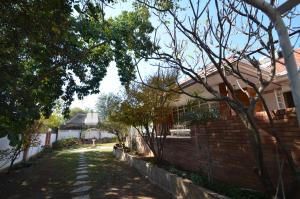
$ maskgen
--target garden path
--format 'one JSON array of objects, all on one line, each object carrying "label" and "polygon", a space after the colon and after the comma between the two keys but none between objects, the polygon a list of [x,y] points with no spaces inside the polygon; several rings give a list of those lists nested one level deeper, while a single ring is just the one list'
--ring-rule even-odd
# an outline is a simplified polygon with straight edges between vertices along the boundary
[{"label": "garden path", "polygon": [[30,161],[31,166],[17,168],[12,171],[10,175],[4,173],[0,173],[0,198],[15,199],[29,199],[50,198],[65,199],[69,198],[76,199],[167,199],[172,197],[167,193],[153,185],[133,168],[122,162],[117,161],[112,154],[112,146],[100,146],[94,148],[85,146],[84,148],[56,151],[49,153],[45,153],[37,157]]}]

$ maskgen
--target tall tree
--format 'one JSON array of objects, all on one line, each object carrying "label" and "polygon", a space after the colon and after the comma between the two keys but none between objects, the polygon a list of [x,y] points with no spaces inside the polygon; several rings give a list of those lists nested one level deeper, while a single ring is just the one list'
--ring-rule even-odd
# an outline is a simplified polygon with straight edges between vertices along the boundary
[{"label": "tall tree", "polygon": [[[106,69],[113,60],[119,70],[121,82],[125,85],[134,78],[134,65],[131,59],[141,57],[151,52],[153,47],[149,35],[153,29],[148,19],[149,14],[146,8],[137,8],[132,12],[124,12],[116,18],[104,19],[104,11],[101,3],[92,3],[86,0],[81,4],[66,0],[54,0],[40,1],[36,0],[24,1],[20,0],[14,1],[10,0],[2,2],[0,9],[0,41],[2,45],[0,52],[0,72],[3,76],[0,80],[0,138],[7,135],[12,146],[22,143],[22,133],[43,115],[47,117],[51,114],[55,101],[59,98],[63,99],[66,114],[75,94],[81,99],[88,94],[99,92],[99,85],[106,73]],[[73,8],[78,11],[75,15]]]},{"label": "tall tree", "polygon": [[[153,60],[160,60],[155,64],[160,68],[172,68],[178,71],[178,84],[180,91],[172,90],[175,92],[185,94],[193,98],[208,101],[216,101],[224,103],[234,110],[248,130],[251,145],[253,150],[253,154],[258,172],[256,173],[270,196],[275,194],[275,188],[265,164],[265,158],[262,150],[261,135],[261,129],[258,125],[254,115],[257,104],[261,102],[268,116],[270,127],[269,133],[276,140],[281,155],[287,160],[289,168],[294,173],[294,189],[299,183],[299,173],[291,156],[274,127],[273,119],[264,99],[262,96],[264,92],[270,85],[274,79],[275,75],[276,52],[278,42],[273,30],[278,25],[267,17],[264,9],[259,10],[243,1],[202,1],[198,0],[185,2],[181,1],[138,1],[151,8],[160,23],[155,32],[165,32],[160,38],[157,33],[154,42],[163,47],[154,52]],[[182,78],[189,78],[210,94],[204,97],[196,93],[186,92],[184,85],[179,83]],[[284,15],[280,14],[280,18],[284,18],[290,25],[291,35],[297,36],[299,28],[295,23],[294,12],[288,12]],[[224,86],[223,93],[214,87],[208,76],[213,73],[217,74]],[[256,58],[264,55],[271,60],[267,73]],[[244,104],[238,97],[237,89],[241,90],[249,99],[249,105]],[[244,63],[248,63],[247,70],[256,71],[257,77],[250,77],[243,67]],[[293,55],[289,48],[288,55],[292,59]],[[258,1],[246,1],[251,4]],[[287,34],[284,39],[290,41]],[[246,85],[251,91],[247,90]]]},{"label": "tall tree", "polygon": [[256,0],[252,1],[246,0],[244,1],[266,14],[274,26],[276,31],[278,35],[278,38],[283,55],[284,56],[285,64],[290,82],[290,84],[298,118],[298,123],[300,127],[300,74],[298,71],[298,66],[297,66],[294,54],[294,50],[290,40],[289,31],[289,27],[285,24],[283,15],[284,16],[289,13],[293,12],[295,7],[300,4],[300,0],[289,0],[285,1],[279,5],[275,5],[275,1]]},{"label": "tall tree", "polygon": [[71,118],[77,114],[78,113],[87,113],[87,111],[82,109],[83,108],[76,107],[72,107],[74,108],[70,108],[70,111],[68,117]]},{"label": "tall tree", "polygon": [[176,75],[172,72],[159,72],[158,74],[148,77],[145,84],[134,83],[126,90],[126,98],[119,107],[119,110],[110,115],[112,120],[121,122],[134,127],[143,139],[153,154],[156,162],[160,164],[163,158],[164,146],[166,137],[169,132],[170,115],[172,114],[172,108],[171,104],[179,98],[178,94],[164,91],[167,89],[176,89],[175,79]]},{"label": "tall tree", "polygon": [[112,112],[117,103],[121,101],[121,100],[120,96],[116,95],[112,93],[108,93],[110,94],[101,94],[98,98],[98,99],[96,103],[96,109],[99,113],[102,119],[105,120],[109,117],[109,113]]},{"label": "tall tree", "polygon": [[122,96],[111,93],[108,93],[110,94],[101,94],[98,99],[97,101],[96,108],[99,113],[100,113],[101,119],[99,126],[100,129],[108,131],[116,135],[119,143],[123,146],[125,146],[124,143],[126,136],[128,133],[128,128],[129,126],[119,120],[115,119],[116,118],[111,116],[116,115],[118,115],[119,109],[122,102]]}]

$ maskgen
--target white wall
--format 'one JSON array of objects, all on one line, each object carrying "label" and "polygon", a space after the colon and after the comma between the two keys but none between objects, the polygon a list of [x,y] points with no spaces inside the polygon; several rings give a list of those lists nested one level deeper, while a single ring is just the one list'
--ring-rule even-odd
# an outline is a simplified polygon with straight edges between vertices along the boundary
[{"label": "white wall", "polygon": [[50,142],[50,146],[52,146],[52,145],[56,140],[56,134],[54,133],[52,134],[51,135]]},{"label": "white wall", "polygon": [[96,139],[100,139],[101,138],[100,133],[98,130],[87,130],[89,131],[85,131],[84,134],[84,139],[91,139],[95,138]]},{"label": "white wall", "polygon": [[[7,135],[6,137],[0,138],[0,150],[5,150],[11,148],[9,144],[9,139],[8,141]],[[7,168],[10,164],[10,163],[9,159],[8,161],[4,160],[5,161],[0,160],[0,172],[3,169]],[[22,151],[15,161],[15,164],[21,161],[22,161],[23,156],[23,152]]]},{"label": "white wall", "polygon": [[[201,85],[196,83],[197,84],[193,84],[193,85],[186,88],[184,88],[184,91],[191,94],[191,95],[195,95],[196,93],[202,96],[208,98],[213,96]],[[178,97],[180,98],[171,104],[174,106],[179,106],[186,105],[189,100],[193,100],[196,98],[193,98],[185,94],[182,94]],[[219,90],[218,85],[212,87],[217,91]]]},{"label": "white wall", "polygon": [[116,135],[108,132],[102,131],[101,134],[101,138],[111,138],[116,137]]},{"label": "white wall", "polygon": [[[107,138],[111,138],[116,137],[115,135],[106,131],[99,131],[95,129],[90,129],[90,130],[83,132],[84,139],[91,139],[95,138],[98,139]],[[60,140],[70,138],[79,138],[81,130],[58,130],[58,140]]]},{"label": "white wall", "polygon": [[274,110],[278,110],[278,106],[276,100],[276,96],[274,92],[270,92],[272,93],[263,94],[263,98],[264,98],[268,107],[270,111]]},{"label": "white wall", "polygon": [[[39,142],[37,146],[30,147],[28,151],[28,158],[29,158],[37,154],[42,151],[43,147],[45,146],[46,138],[46,134],[39,134],[38,138],[39,140]],[[4,150],[9,149],[11,148],[9,144],[9,139],[6,137],[2,137],[4,138],[0,138],[0,150]],[[10,166],[10,161],[1,161],[0,159],[0,171]],[[23,157],[23,153],[22,151],[16,160],[15,160],[14,164],[15,164],[22,161]],[[53,142],[54,142],[56,138],[56,134],[51,134],[50,143],[51,146]]]},{"label": "white wall", "polygon": [[29,158],[33,156],[42,151],[42,150],[45,145],[46,138],[46,134],[40,134],[38,138],[39,140],[38,142],[40,143],[36,146],[30,147],[30,149],[28,151],[28,158]]},{"label": "white wall", "polygon": [[107,138],[111,138],[116,137],[115,135],[106,131],[90,130],[88,132],[87,130],[84,134],[84,139],[91,139],[95,138],[98,139]]},{"label": "white wall", "polygon": [[81,130],[60,130],[59,128],[58,133],[58,139],[56,140],[60,140],[70,138],[79,138],[80,136],[80,134]]}]

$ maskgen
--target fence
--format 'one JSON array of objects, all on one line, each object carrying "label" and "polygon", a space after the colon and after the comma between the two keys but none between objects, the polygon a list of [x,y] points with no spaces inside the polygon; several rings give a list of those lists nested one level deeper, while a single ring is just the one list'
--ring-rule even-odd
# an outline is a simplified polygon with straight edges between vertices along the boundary
[{"label": "fence", "polygon": [[[47,134],[39,134],[38,137],[39,141],[37,142],[40,143],[36,146],[30,147],[28,151],[27,157],[29,158],[36,155],[37,154],[42,151],[43,148],[46,144],[46,140]],[[11,148],[11,146],[9,144],[9,139],[6,137],[2,137],[4,138],[0,138],[0,150],[6,150]],[[9,161],[5,160],[0,160],[0,171],[8,167],[9,167],[10,163]],[[15,161],[14,164],[21,162],[23,158],[23,153],[22,151]],[[49,143],[51,147],[52,143],[56,140],[56,134],[51,134],[50,138],[50,142]]]},{"label": "fence", "polygon": [[79,130],[63,130],[59,129],[58,132],[58,136],[57,140],[59,140],[71,138],[80,138],[80,134],[81,132],[80,128]]},{"label": "fence", "polygon": [[[263,190],[263,187],[258,178],[255,160],[249,140],[247,130],[238,117],[231,117],[226,120],[220,119],[213,122],[209,122],[205,125],[192,126],[191,131],[191,137],[174,138],[170,137],[166,139],[164,147],[164,159],[170,163],[186,170],[198,172],[211,176],[215,179],[231,184],[248,188]],[[274,111],[273,115],[274,119],[275,127],[281,140],[285,145],[288,152],[292,157],[297,169],[300,169],[300,127],[298,126],[296,114],[294,109],[288,109],[286,110]],[[274,184],[277,184],[278,176],[278,168],[276,150],[276,140],[266,132],[270,131],[265,112],[257,112],[256,116],[261,132],[261,138],[264,157],[264,162],[266,166]],[[294,177],[286,164],[284,164],[283,171],[283,175],[285,186],[288,189],[292,179]],[[146,146],[140,139],[136,139],[139,145]],[[139,152],[148,152],[142,147],[138,147],[144,149]]]},{"label": "fence", "polygon": [[96,129],[89,129],[85,131],[78,129],[80,130],[65,130],[59,129],[58,132],[58,140],[66,139],[71,138],[79,138],[81,137],[79,136],[83,136],[81,138],[87,139],[91,139],[94,138],[98,139],[107,138],[111,138],[115,137],[115,135],[106,131],[100,131]]}]

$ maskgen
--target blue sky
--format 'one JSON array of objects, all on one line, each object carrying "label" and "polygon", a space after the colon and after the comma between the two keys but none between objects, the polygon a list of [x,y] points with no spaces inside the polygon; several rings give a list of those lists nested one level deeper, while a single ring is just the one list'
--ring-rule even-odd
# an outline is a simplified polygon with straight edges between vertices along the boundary
[{"label": "blue sky", "polygon": [[[113,63],[109,66],[106,77],[102,81],[100,85],[100,89],[101,93],[118,93],[122,88],[119,79],[117,69]],[[115,17],[119,15],[122,11],[126,10],[128,11],[133,10],[131,4],[132,4],[132,0],[128,1],[119,3],[105,9],[106,17]],[[75,99],[71,106],[72,107],[77,107],[94,109],[95,103],[96,105],[97,97],[100,95],[98,94],[94,95],[90,95],[86,97],[82,100]],[[142,73],[146,76],[155,71],[155,68],[150,66],[148,63],[143,62],[140,64],[144,67],[140,67]],[[235,36],[234,39],[235,44],[231,44],[234,46],[242,45],[243,41],[243,36]],[[188,9],[184,11],[178,16],[183,18],[190,15],[190,10]],[[164,36],[163,30],[159,33],[163,42],[168,43],[168,40]],[[293,25],[300,27],[300,15],[294,21]],[[154,16],[150,19],[154,26],[158,26],[157,20]],[[187,54],[192,54],[194,46],[189,44],[189,50],[187,50]],[[182,5],[184,6],[188,3],[181,0]],[[297,9],[298,13],[300,10],[300,6],[298,6]],[[215,11],[212,9],[212,15]],[[299,47],[299,40],[297,46],[295,47]],[[203,20],[202,22],[204,25],[205,23]],[[181,36],[178,37],[181,39]]]}]

